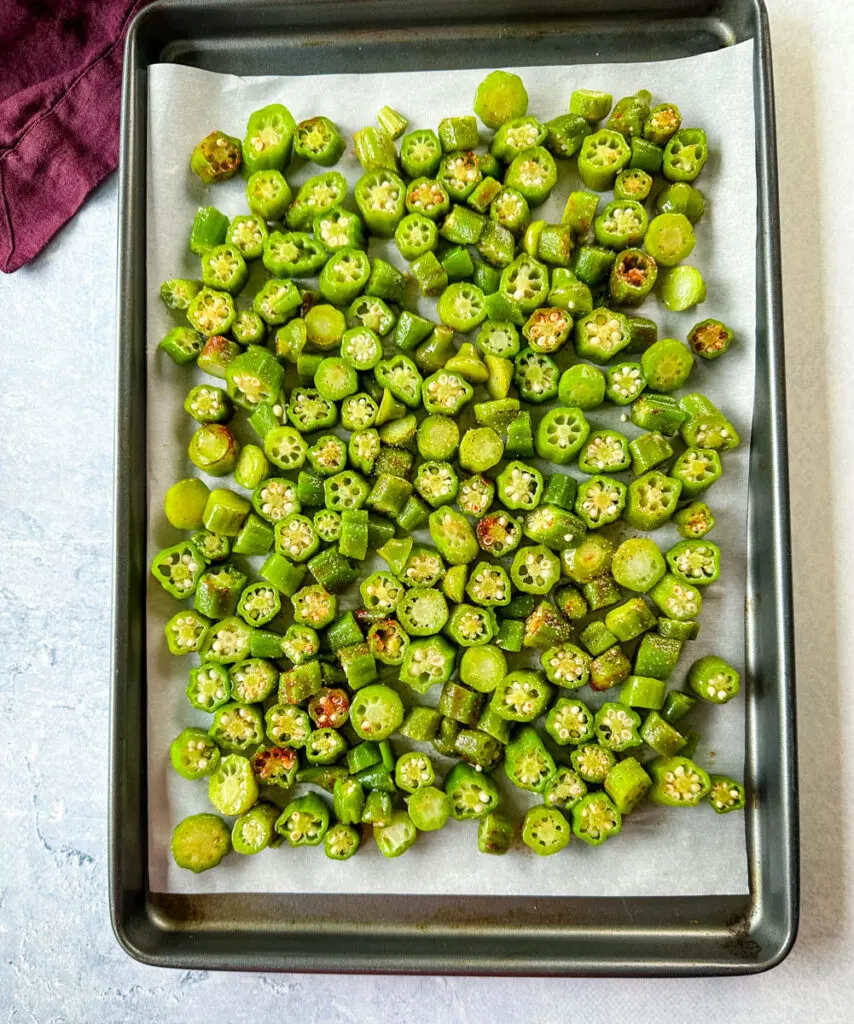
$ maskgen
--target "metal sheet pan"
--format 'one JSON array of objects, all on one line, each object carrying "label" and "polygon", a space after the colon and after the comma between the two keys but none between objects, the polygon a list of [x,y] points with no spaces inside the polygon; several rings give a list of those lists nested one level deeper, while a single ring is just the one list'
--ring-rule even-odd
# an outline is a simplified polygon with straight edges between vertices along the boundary
[{"label": "metal sheet pan", "polygon": [[[113,688],[111,770],[110,895],[113,929],[126,952],[147,964],[198,969],[444,973],[670,975],[755,973],[779,964],[794,943],[798,916],[798,854],[795,716],[778,206],[773,94],[767,20],[762,0],[611,0],[604,15],[597,0],[469,0],[465,7],[442,0],[414,7],[401,0],[252,0],[236,5],[226,0],[167,0],[144,9],[130,28],[126,49],[120,178]],[[752,38],[755,42],[756,154],[758,180],[756,386],[750,482],[746,686],[746,780],[751,797],[746,817],[750,896],[611,899],[570,897],[535,900],[490,896],[460,900],[451,897],[271,895],[172,896],[152,893],[148,887],[144,644],[146,464],[145,309],[147,66],[173,60],[211,70],[245,75],[314,73],[320,60],[329,71],[398,70],[667,59],[700,53]]]}]

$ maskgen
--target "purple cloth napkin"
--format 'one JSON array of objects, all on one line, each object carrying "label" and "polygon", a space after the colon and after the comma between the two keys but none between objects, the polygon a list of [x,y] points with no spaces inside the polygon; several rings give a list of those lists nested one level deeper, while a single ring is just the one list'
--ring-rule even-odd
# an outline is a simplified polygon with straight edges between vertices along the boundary
[{"label": "purple cloth napkin", "polygon": [[1,0],[0,5],[0,270],[10,273],[33,259],[79,208],[88,194],[116,168],[118,162],[121,79],[124,36],[131,18],[148,0]]}]

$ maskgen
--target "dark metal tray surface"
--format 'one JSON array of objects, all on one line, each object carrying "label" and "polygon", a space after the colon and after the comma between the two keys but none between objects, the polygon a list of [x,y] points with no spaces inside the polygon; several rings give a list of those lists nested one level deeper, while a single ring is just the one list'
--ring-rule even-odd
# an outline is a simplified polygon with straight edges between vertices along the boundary
[{"label": "dark metal tray surface", "polygon": [[[196,969],[543,975],[675,975],[756,973],[784,959],[795,939],[798,916],[798,845],[795,716],[778,200],[774,108],[768,26],[763,0],[610,0],[606,7],[598,0],[474,0],[416,5],[400,0],[246,0],[166,0],[147,7],[131,26],[126,47],[120,178],[114,643],[111,768],[110,895],[113,929],[128,954],[149,964]],[[746,622],[746,783],[752,796],[746,817],[750,895],[725,897],[553,898],[286,895],[254,894],[176,896],[150,893],[147,876],[146,669],[144,648],[146,475],[145,334],[147,68],[152,63],[173,62],[240,75],[333,73],[661,60],[710,51],[749,39],[755,42],[756,159],[758,176],[755,406],[751,454]]]}]

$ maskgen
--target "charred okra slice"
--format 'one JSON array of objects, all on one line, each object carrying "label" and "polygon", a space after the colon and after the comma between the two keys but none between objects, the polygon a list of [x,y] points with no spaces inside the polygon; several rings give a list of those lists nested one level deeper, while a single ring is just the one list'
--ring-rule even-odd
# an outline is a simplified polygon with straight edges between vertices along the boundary
[{"label": "charred okra slice", "polygon": [[405,205],[408,213],[424,216],[434,222],[444,219],[450,208],[450,198],[444,185],[439,181],[427,176],[421,176],[414,179],[407,188],[405,198]]},{"label": "charred okra slice", "polygon": [[528,341],[530,347],[534,352],[552,353],[561,349],[569,338],[573,323],[571,315],[566,311],[558,307],[548,307],[535,310],[523,326],[523,335]]},{"label": "charred okra slice", "polygon": [[240,141],[216,129],[199,142],[192,152],[190,164],[191,170],[198,175],[204,184],[213,184],[225,181],[234,176],[243,162]]},{"label": "charred okra slice", "polygon": [[720,321],[712,319],[706,319],[696,324],[689,333],[688,340],[691,349],[697,356],[709,360],[716,359],[727,351],[732,343],[734,335],[730,328]]},{"label": "charred okra slice", "polygon": [[457,202],[463,202],[482,179],[482,173],[477,156],[471,149],[448,152],[442,158],[437,175],[437,180],[443,184],[451,199]]},{"label": "charred okra slice", "polygon": [[674,516],[673,520],[677,527],[681,536],[687,539],[697,540],[703,537],[713,529],[716,521],[714,516],[706,503],[696,501],[678,511]]},{"label": "charred okra slice", "polygon": [[321,166],[328,167],[337,163],[346,148],[345,140],[333,122],[324,116],[317,116],[297,123],[294,135],[294,152],[300,157]]},{"label": "charred okra slice", "polygon": [[503,512],[491,513],[480,518],[476,527],[476,534],[479,546],[487,553],[499,558],[512,553],[520,544],[523,533],[520,523],[507,513]]}]

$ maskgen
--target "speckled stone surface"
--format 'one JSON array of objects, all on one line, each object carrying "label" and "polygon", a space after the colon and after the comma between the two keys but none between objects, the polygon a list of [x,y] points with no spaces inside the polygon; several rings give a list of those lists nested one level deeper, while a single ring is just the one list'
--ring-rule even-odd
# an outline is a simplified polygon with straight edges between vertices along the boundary
[{"label": "speckled stone surface", "polygon": [[166,1024],[195,1020],[212,1024],[268,1018],[322,1024],[387,1020],[474,1023],[513,1018],[512,1007],[537,1024],[572,1018],[599,1021],[841,1022],[849,1019],[854,990],[854,931],[851,902],[854,862],[850,816],[841,811],[854,799],[854,735],[850,723],[850,667],[854,662],[854,552],[849,541],[854,500],[854,428],[851,423],[850,330],[850,270],[841,254],[850,252],[852,138],[846,127],[854,85],[854,8],[845,0],[769,0],[777,77],[785,276],[801,762],[803,901],[800,938],[786,963],[761,978],[664,981],[474,979],[229,975],[156,970],[129,961],[112,936],[107,913],[106,836],[116,184],[109,182],[35,264],[0,280],[0,648],[0,1020],[15,1024]]}]

